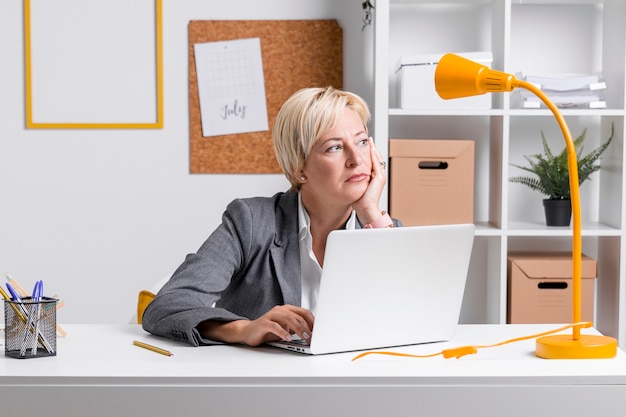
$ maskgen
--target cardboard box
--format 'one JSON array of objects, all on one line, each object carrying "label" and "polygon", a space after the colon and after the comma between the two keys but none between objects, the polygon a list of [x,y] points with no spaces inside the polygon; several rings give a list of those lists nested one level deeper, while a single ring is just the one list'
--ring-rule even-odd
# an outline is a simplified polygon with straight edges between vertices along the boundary
[{"label": "cardboard box", "polygon": [[[572,323],[572,264],[571,253],[564,253],[560,252],[550,253],[517,252],[509,254],[508,261],[508,290],[507,323]],[[581,320],[586,321],[593,321],[594,315],[594,288],[597,271],[597,264],[595,260],[583,255],[581,273],[582,279],[581,294]]]},{"label": "cardboard box", "polygon": [[474,203],[474,140],[450,140],[438,139],[428,140],[406,139],[390,139],[389,149],[390,159],[389,181],[390,193],[389,211],[392,216],[399,219],[407,226],[444,224],[473,223]]},{"label": "cardboard box", "polygon": [[[441,99],[436,92],[434,81],[435,70],[438,62],[444,54],[436,54],[401,57],[396,66],[395,72],[399,75],[399,104],[402,109],[491,109],[491,94],[486,94],[450,100]],[[492,52],[467,52],[456,54],[490,67],[492,60]]]}]

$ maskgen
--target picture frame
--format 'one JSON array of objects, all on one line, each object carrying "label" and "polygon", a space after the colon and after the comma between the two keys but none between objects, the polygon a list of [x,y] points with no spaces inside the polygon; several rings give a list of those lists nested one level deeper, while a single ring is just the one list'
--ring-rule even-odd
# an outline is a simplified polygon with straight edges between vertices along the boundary
[{"label": "picture frame", "polygon": [[[25,112],[27,129],[158,129],[163,127],[163,53],[162,30],[162,0],[148,0],[128,2],[124,0],[24,0]],[[59,22],[57,13],[45,13],[51,7],[61,7],[68,11]],[[57,20],[49,19],[48,15],[55,15]]]}]

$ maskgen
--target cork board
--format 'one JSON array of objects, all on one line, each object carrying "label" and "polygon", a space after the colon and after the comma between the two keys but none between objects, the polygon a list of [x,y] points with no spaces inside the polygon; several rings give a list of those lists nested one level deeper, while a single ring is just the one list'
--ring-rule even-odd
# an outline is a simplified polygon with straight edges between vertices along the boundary
[{"label": "cork board", "polygon": [[[188,26],[189,83],[190,147],[190,170],[191,174],[214,173],[281,173],[274,155],[271,132],[277,114],[281,106],[295,91],[306,87],[331,85],[341,90],[343,77],[343,46],[342,31],[336,20],[257,20],[251,21],[230,20],[226,21],[191,21]],[[193,45],[197,43],[240,39],[260,37],[268,116],[269,131],[207,137],[202,136],[201,119]]]}]

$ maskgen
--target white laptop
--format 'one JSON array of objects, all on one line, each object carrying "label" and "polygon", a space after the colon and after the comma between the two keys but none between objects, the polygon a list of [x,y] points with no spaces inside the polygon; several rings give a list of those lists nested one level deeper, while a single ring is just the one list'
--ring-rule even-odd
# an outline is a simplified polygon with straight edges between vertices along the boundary
[{"label": "white laptop", "polygon": [[321,354],[372,349],[449,340],[454,336],[458,323],[472,249],[475,227],[471,224],[408,227],[333,231],[328,237],[313,331],[310,346],[301,341],[269,343],[274,346],[309,354]]}]

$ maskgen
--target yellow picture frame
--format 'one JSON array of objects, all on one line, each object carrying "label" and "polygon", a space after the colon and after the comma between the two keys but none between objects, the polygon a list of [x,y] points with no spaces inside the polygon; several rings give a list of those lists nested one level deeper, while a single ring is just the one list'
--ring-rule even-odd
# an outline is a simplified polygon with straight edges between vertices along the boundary
[{"label": "yellow picture frame", "polygon": [[25,96],[26,128],[31,129],[159,129],[163,127],[163,51],[162,28],[162,0],[155,0],[155,20],[156,92],[156,109],[154,121],[130,122],[99,122],[47,121],[43,122],[34,120],[33,57],[31,7],[31,0],[24,0],[24,23],[25,89]]}]

